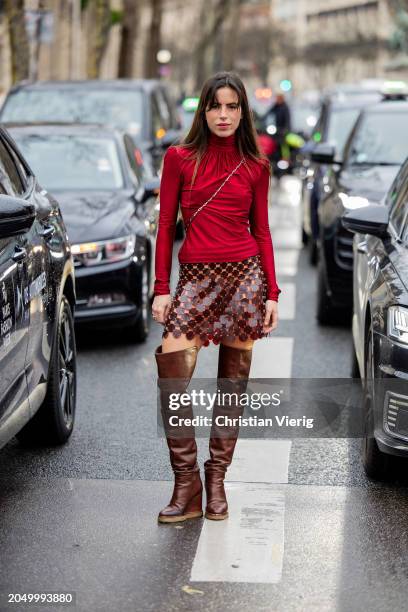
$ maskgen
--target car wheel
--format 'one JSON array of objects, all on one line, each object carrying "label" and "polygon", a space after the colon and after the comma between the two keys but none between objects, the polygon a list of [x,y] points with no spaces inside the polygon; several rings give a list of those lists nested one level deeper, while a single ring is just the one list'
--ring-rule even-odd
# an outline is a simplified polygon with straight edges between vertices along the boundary
[{"label": "car wheel", "polygon": [[46,395],[44,401],[34,416],[16,436],[23,445],[37,444],[42,445],[57,445],[65,443],[69,438],[73,430],[76,405],[76,349],[73,314],[67,298],[63,295],[59,308],[56,324],[56,331],[50,361]]},{"label": "car wheel", "polygon": [[149,276],[147,267],[148,263],[142,267],[141,290],[141,307],[140,314],[136,322],[130,327],[126,329],[126,335],[131,342],[137,342],[135,343],[144,342],[147,338],[150,330],[151,316],[151,307],[149,293]]},{"label": "car wheel", "polygon": [[318,321],[321,325],[324,325],[332,323],[334,319],[334,309],[332,305],[330,297],[327,292],[323,263],[321,255],[318,259],[317,278],[317,310],[316,314]]},{"label": "car wheel", "polygon": [[374,408],[374,400],[373,396],[374,382],[374,355],[372,337],[372,329],[369,328],[366,343],[365,377],[363,383],[363,394],[362,405],[364,428],[364,434],[361,453],[363,466],[366,474],[369,478],[382,481],[386,481],[390,480],[392,463],[393,458],[389,455],[381,452],[374,437],[374,416],[373,412]]}]

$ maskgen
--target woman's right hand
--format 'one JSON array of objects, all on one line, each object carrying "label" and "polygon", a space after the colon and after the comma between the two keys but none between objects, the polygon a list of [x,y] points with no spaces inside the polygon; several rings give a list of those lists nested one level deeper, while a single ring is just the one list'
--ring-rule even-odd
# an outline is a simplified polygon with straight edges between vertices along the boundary
[{"label": "woman's right hand", "polygon": [[152,308],[152,314],[155,321],[159,323],[164,324],[165,321],[170,308],[172,299],[170,294],[166,295],[161,295],[155,296],[153,301]]}]

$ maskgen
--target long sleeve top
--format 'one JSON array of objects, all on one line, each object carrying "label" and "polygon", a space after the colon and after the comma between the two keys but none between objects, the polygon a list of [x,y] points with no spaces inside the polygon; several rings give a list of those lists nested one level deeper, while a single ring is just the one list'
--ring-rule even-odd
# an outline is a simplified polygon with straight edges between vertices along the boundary
[{"label": "long sleeve top", "polygon": [[[268,219],[269,170],[264,162],[247,159],[213,199],[197,214],[188,230],[178,255],[179,263],[208,262],[232,262],[259,255],[267,283],[267,299],[277,300],[280,291],[276,281],[273,248]],[[170,146],[164,157],[160,189],[160,211],[155,256],[155,295],[170,295],[170,279],[173,247],[179,204],[185,224],[202,204],[210,198],[240,161],[241,157],[237,147],[235,135],[221,137],[211,133],[208,145],[197,172],[193,187],[192,180],[196,160],[186,159],[192,152],[180,146]]]}]

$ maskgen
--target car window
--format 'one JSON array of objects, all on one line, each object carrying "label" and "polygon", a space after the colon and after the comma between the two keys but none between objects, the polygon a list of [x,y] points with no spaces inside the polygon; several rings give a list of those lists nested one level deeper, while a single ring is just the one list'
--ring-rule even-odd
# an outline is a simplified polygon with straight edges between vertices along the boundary
[{"label": "car window", "polygon": [[156,97],[153,94],[151,100],[152,119],[152,123],[153,133],[154,137],[157,137],[157,134],[163,127],[159,110]]},{"label": "car window", "polygon": [[342,158],[347,139],[357,119],[360,112],[360,108],[348,108],[344,109],[338,108],[340,109],[333,109],[330,115],[327,134],[327,141],[336,146],[336,154],[339,159]]},{"label": "car window", "polygon": [[398,236],[401,236],[403,230],[403,226],[405,221],[408,210],[408,182],[401,188],[400,192],[396,191],[395,196],[395,201],[391,209],[390,222],[394,228]]},{"label": "car window", "polygon": [[124,187],[124,178],[115,140],[107,137],[57,134],[47,135],[15,133],[14,137],[16,142],[38,177],[40,184],[50,191],[55,190],[115,190]]},{"label": "car window", "polygon": [[0,139],[0,193],[7,194],[13,196],[18,196],[24,193],[25,189],[22,183],[15,164],[10,154],[3,141]]},{"label": "car window", "polygon": [[143,175],[143,169],[141,155],[140,150],[136,146],[133,141],[129,136],[125,135],[124,138],[124,143],[127,156],[130,166],[138,182],[142,181]]},{"label": "car window", "polygon": [[352,165],[401,165],[406,158],[407,152],[406,131],[400,127],[408,120],[408,113],[394,113],[391,108],[389,112],[371,112],[364,115],[359,124],[358,128],[350,145],[348,163]]},{"label": "car window", "polygon": [[169,107],[168,103],[163,94],[160,88],[155,91],[155,94],[163,128],[167,130],[171,128],[171,116]]},{"label": "car window", "polygon": [[22,182],[24,191],[27,191],[29,184],[30,174],[22,160],[21,160],[20,156],[13,146],[7,141],[7,147],[18,170],[19,175]]},{"label": "car window", "polygon": [[57,122],[102,123],[112,125],[136,135],[142,134],[143,116],[143,92],[139,90],[114,88],[94,90],[78,87],[78,89],[70,88],[36,90],[22,89],[10,94],[7,98],[1,114],[1,122],[15,122],[13,123],[50,121]]}]

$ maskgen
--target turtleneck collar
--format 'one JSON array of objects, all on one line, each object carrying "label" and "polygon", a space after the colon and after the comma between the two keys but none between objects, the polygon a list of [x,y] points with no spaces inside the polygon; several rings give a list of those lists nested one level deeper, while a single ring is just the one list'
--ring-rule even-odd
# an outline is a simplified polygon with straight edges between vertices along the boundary
[{"label": "turtleneck collar", "polygon": [[234,151],[237,149],[237,145],[236,132],[229,136],[219,136],[212,132],[210,132],[209,137],[208,143],[211,148],[215,148],[220,149],[225,151],[229,150],[230,151]]}]

